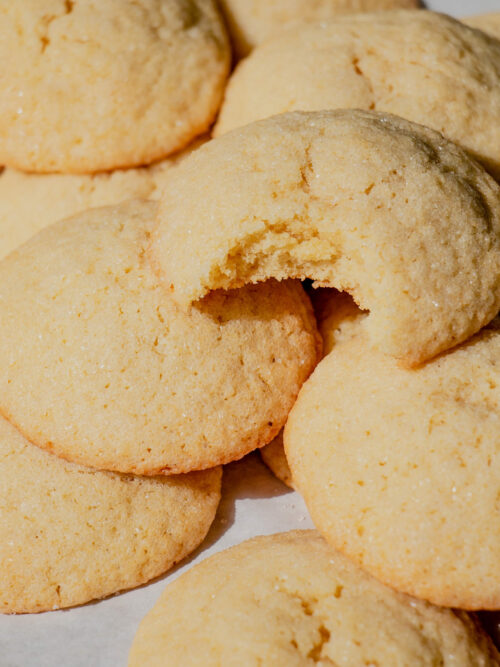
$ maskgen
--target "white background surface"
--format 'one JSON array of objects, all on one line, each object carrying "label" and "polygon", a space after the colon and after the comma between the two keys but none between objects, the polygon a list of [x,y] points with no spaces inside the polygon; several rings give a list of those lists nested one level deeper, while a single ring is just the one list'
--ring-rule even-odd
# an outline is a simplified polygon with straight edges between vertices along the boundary
[{"label": "white background surface", "polygon": [[[256,454],[252,454],[243,461],[226,467],[223,482],[223,498],[215,521],[206,540],[196,552],[172,572],[149,585],[104,600],[68,610],[32,615],[0,616],[0,667],[125,667],[129,648],[139,622],[154,604],[168,582],[177,577],[181,572],[210,555],[256,535],[280,532],[296,528],[310,528],[312,524],[301,498],[295,493],[290,491],[269,473]],[[458,17],[482,12],[500,10],[500,0],[436,0],[426,3],[428,8],[446,12]]]}]

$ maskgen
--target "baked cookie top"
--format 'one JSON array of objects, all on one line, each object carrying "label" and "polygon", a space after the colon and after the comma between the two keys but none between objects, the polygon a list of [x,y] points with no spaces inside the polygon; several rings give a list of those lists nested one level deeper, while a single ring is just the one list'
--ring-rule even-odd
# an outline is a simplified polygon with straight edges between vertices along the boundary
[{"label": "baked cookie top", "polygon": [[157,280],[145,255],[157,206],[155,202],[133,201],[114,207],[93,209],[43,230],[0,263],[0,410],[34,443],[76,463],[103,469],[144,474],[177,473],[206,468],[238,458],[271,440],[281,428],[301,386],[316,364],[319,338],[309,301],[299,282],[272,282],[229,292],[216,291],[186,313],[181,311]]},{"label": "baked cookie top", "polygon": [[328,546],[315,531],[295,531],[254,538],[209,558],[188,571],[167,587],[159,600],[140,625],[129,656],[129,667],[171,665],[227,665],[298,666],[314,664],[408,666],[454,666],[499,665],[499,655],[473,619],[466,614],[439,608],[396,592],[378,582]]},{"label": "baked cookie top", "polygon": [[185,159],[168,180],[162,196],[151,252],[158,274],[183,308],[213,289],[235,287],[272,278],[308,278],[351,294],[362,309],[371,310],[368,322],[371,338],[381,349],[408,364],[416,364],[471,336],[500,310],[500,188],[484,169],[463,151],[436,132],[388,114],[350,110],[284,114],[260,121],[210,141]]},{"label": "baked cookie top", "polygon": [[497,120],[500,115],[500,43],[447,16],[427,11],[393,11],[345,16],[333,21],[298,26],[277,36],[258,47],[236,70],[230,80],[215,131],[217,135],[266,117],[293,110],[311,111],[327,109],[355,108],[388,112],[435,129],[465,148],[495,176],[500,177],[500,130]]},{"label": "baked cookie top", "polygon": [[230,54],[224,27],[213,0],[54,0],[13,2],[0,0],[0,18],[2,77],[0,85],[0,164],[28,171],[47,172],[91,172],[136,166],[159,160],[187,145],[193,137],[205,131],[212,121],[220,103],[229,66]]},{"label": "baked cookie top", "polygon": [[419,0],[218,0],[227,23],[237,57],[244,57],[258,44],[293,23],[320,20],[328,20],[341,14],[386,9],[419,7]]},{"label": "baked cookie top", "polygon": [[479,29],[493,37],[500,38],[500,12],[493,12],[477,15],[464,17],[460,19],[463,23],[474,28]]},{"label": "baked cookie top", "polygon": [[398,589],[438,604],[468,609],[500,609],[500,583],[498,575],[500,544],[498,429],[500,414],[500,330],[485,328],[468,342],[414,370],[399,368],[395,361],[367,347],[363,334],[333,348],[303,388],[287,422],[284,435],[285,449],[295,484],[301,491],[315,524],[329,542],[386,583]]},{"label": "baked cookie top", "polygon": [[7,168],[0,171],[0,260],[39,231],[50,224],[83,211],[89,208],[117,204],[127,199],[133,198],[158,199],[162,188],[171,168],[177,164],[194,148],[201,144],[196,140],[189,148],[152,166],[92,174],[41,174],[27,173]]},{"label": "baked cookie top", "polygon": [[76,605],[139,585],[163,573],[197,547],[205,536],[214,518],[220,498],[221,468],[170,477],[142,478],[98,471],[69,463],[32,445],[7,421],[0,417],[0,514],[2,518],[0,532],[0,613],[26,613],[43,611]]}]

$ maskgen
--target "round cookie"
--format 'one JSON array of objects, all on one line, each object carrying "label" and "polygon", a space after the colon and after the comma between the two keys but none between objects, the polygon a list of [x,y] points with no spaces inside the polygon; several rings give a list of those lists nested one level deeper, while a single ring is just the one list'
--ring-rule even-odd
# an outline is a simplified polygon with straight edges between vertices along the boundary
[{"label": "round cookie", "polygon": [[500,306],[500,186],[461,149],[433,131],[388,114],[350,110],[331,111],[285,114],[259,121],[209,142],[185,159],[168,180],[162,196],[151,249],[152,259],[159,276],[181,306],[185,307],[214,288],[227,289],[272,278],[312,278],[318,283],[349,292],[362,309],[371,310],[367,325],[373,342],[406,364],[416,364],[469,337],[496,315]]},{"label": "round cookie", "polygon": [[181,312],[153,274],[145,253],[157,207],[155,202],[133,201],[114,207],[94,209],[46,228],[0,262],[0,412],[15,424],[30,441],[72,461],[97,468],[142,474],[175,473],[207,468],[236,459],[271,440],[282,426],[301,386],[316,364],[319,338],[308,298],[298,282],[270,283],[231,292],[215,292],[187,313]]},{"label": "round cookie", "polygon": [[217,554],[197,565],[168,586],[156,604],[139,626],[129,657],[129,667],[171,665],[240,665],[273,667],[279,665],[382,665],[386,667],[417,666],[469,667],[500,664],[500,656],[475,619],[464,613],[436,607],[401,594],[381,584],[329,547],[316,531],[294,531],[275,535],[257,537]]},{"label": "round cookie", "polygon": [[144,478],[101,472],[66,462],[33,446],[7,421],[0,417],[0,513],[1,517],[0,562],[0,613],[23,613],[38,612],[81,604],[143,583],[163,573],[195,549],[204,538],[214,518],[220,498],[221,468],[181,476]]},{"label": "round cookie", "polygon": [[367,348],[363,335],[339,345],[321,362],[302,391],[289,417],[284,435],[285,449],[295,484],[303,495],[314,522],[328,541],[379,579],[397,589],[440,605],[471,609],[500,609],[500,579],[497,572],[500,552],[500,517],[497,506],[500,495],[500,472],[497,464],[500,411],[500,330],[486,328],[463,345],[412,371],[400,368],[393,360]]},{"label": "round cookie", "polygon": [[177,164],[192,150],[202,144],[196,141],[186,150],[149,167],[92,174],[30,174],[7,168],[0,172],[0,260],[39,231],[50,224],[90,208],[115,204],[130,198],[139,198],[158,199],[162,188],[171,168]]},{"label": "round cookie", "polygon": [[500,39],[500,12],[493,12],[460,18],[462,22],[469,26],[480,30],[497,39]]},{"label": "round cookie", "polygon": [[419,6],[418,0],[219,0],[231,37],[236,54],[240,58],[246,56],[255,46],[294,22],[302,22],[320,20],[325,21],[344,13],[363,12],[374,10],[383,10],[397,8],[410,8]]},{"label": "round cookie", "polygon": [[85,173],[144,165],[163,158],[187,145],[197,135],[207,130],[219,107],[229,66],[230,54],[224,27],[213,0],[101,0],[97,3],[92,0],[24,0],[20,2],[0,0],[0,17],[2,77],[0,88],[0,164],[27,171]]},{"label": "round cookie", "polygon": [[[323,355],[325,356],[332,350],[333,346],[351,338],[359,333],[366,314],[358,308],[350,296],[346,293],[340,293],[335,290],[321,289],[311,290],[310,294],[320,334],[323,341]],[[265,464],[269,467],[276,477],[289,487],[294,488],[291,472],[286,457],[283,444],[283,434],[281,431],[272,442],[259,450]]]},{"label": "round cookie", "polygon": [[392,11],[341,17],[335,21],[299,26],[280,35],[260,46],[237,69],[230,80],[215,131],[216,135],[273,115],[294,110],[311,111],[327,109],[354,108],[389,112],[437,130],[475,156],[496,178],[500,177],[500,131],[497,120],[500,115],[500,44],[447,16],[426,11]]}]

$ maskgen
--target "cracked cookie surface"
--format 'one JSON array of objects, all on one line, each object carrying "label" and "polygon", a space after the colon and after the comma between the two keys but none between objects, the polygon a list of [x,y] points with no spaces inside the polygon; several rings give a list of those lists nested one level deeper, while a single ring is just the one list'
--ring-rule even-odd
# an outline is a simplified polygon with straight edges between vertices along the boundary
[{"label": "cracked cookie surface", "polygon": [[288,419],[284,434],[285,450],[295,484],[303,496],[317,528],[330,543],[388,585],[438,604],[469,609],[500,609],[498,562],[500,551],[500,469],[498,465],[498,429],[500,421],[500,329],[487,327],[462,345],[447,352],[419,368],[410,370],[400,368],[393,360],[369,348],[362,334],[337,346],[323,359],[302,389]]},{"label": "cracked cookie surface", "polygon": [[157,273],[178,303],[185,307],[213,289],[235,287],[274,278],[310,278],[323,285],[349,292],[361,308],[370,311],[367,324],[373,342],[385,352],[412,366],[469,337],[494,317],[500,308],[500,186],[464,151],[435,132],[392,115],[365,111],[341,110],[335,111],[284,114],[259,121],[212,140],[186,158],[168,181],[162,195],[150,253]]},{"label": "cracked cookie surface", "polygon": [[328,109],[353,108],[388,112],[435,129],[470,152],[496,177],[500,177],[500,131],[497,120],[500,114],[500,43],[444,15],[421,10],[381,12],[343,17],[333,21],[298,27],[278,35],[257,48],[234,72],[229,82],[215,132],[216,136],[259,119],[294,110],[309,111]]},{"label": "cracked cookie surface", "polygon": [[220,498],[221,468],[181,476],[145,478],[102,472],[69,463],[32,445],[7,421],[0,417],[0,514],[2,518],[0,546],[0,613],[33,613],[76,605],[142,584],[166,571],[198,546],[205,536],[214,518]]},{"label": "cracked cookie surface", "polygon": [[197,565],[168,586],[155,606],[143,620],[135,637],[129,659],[129,667],[171,665],[249,665],[299,667],[317,664],[326,666],[381,665],[385,667],[454,666],[468,667],[500,664],[497,652],[473,619],[465,614],[442,609],[393,591],[363,572],[347,559],[331,549],[315,531],[295,531],[252,539],[218,554]]},{"label": "cracked cookie surface", "polygon": [[20,2],[0,1],[0,59],[3,71],[0,86],[0,164],[27,171],[84,173],[137,166],[159,160],[188,145],[191,139],[207,130],[220,104],[229,65],[230,53],[222,20],[213,0],[24,0]]},{"label": "cracked cookie surface", "polygon": [[299,282],[272,282],[229,292],[214,292],[187,313],[180,310],[157,280],[145,255],[157,206],[155,202],[133,201],[114,207],[94,209],[46,228],[0,263],[0,411],[34,443],[78,463],[102,469],[149,474],[186,472],[229,462],[270,441],[281,428],[301,386],[315,366],[320,342],[309,300]]}]

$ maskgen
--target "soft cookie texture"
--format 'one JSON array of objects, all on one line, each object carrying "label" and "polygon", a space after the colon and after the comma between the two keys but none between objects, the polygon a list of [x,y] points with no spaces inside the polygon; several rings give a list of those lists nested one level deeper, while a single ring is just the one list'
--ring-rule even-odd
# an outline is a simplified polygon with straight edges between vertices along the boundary
[{"label": "soft cookie texture", "polygon": [[2,66],[0,89],[0,164],[28,171],[47,172],[89,172],[142,165],[161,159],[187,145],[193,137],[205,131],[212,121],[220,103],[229,64],[229,48],[222,21],[212,0],[54,0],[13,2],[0,0],[0,59]]},{"label": "soft cookie texture", "polygon": [[499,655],[474,618],[462,613],[436,607],[394,591],[375,580],[328,546],[315,531],[295,531],[252,539],[203,561],[168,586],[159,600],[140,625],[129,656],[129,667],[159,667],[165,665],[231,665],[300,667],[314,664],[347,667],[355,665],[378,665],[386,667],[442,666],[447,667],[474,667],[500,664]]},{"label": "soft cookie texture", "polygon": [[0,259],[5,256],[40,230],[52,223],[90,208],[116,204],[126,199],[137,198],[158,199],[162,188],[171,168],[177,164],[194,148],[201,144],[197,140],[190,148],[149,167],[100,173],[96,174],[30,174],[7,168],[0,172]]},{"label": "soft cookie texture", "polygon": [[318,20],[328,20],[341,14],[355,12],[364,12],[374,10],[384,10],[396,8],[410,8],[419,6],[418,0],[219,0],[220,5],[227,23],[236,54],[239,58],[245,56],[258,44],[293,23]]},{"label": "soft cookie texture", "polygon": [[304,498],[315,524],[329,542],[383,582],[405,592],[441,605],[470,609],[500,609],[499,557],[500,553],[500,471],[498,465],[498,429],[500,418],[500,330],[486,328],[465,344],[412,371],[400,368],[394,361],[368,348],[362,334],[333,348],[303,388],[287,422],[284,435],[285,448],[294,481]]},{"label": "soft cookie texture", "polygon": [[319,338],[309,301],[300,284],[271,282],[231,292],[215,292],[188,313],[181,312],[157,280],[145,254],[157,206],[155,202],[133,201],[114,207],[94,209],[46,228],[0,263],[0,411],[34,443],[72,461],[97,468],[143,474],[188,472],[231,461],[270,441],[281,428],[301,386],[317,362]]},{"label": "soft cookie texture", "polygon": [[500,12],[494,12],[478,15],[465,17],[461,19],[462,22],[474,28],[479,29],[497,39],[500,38]]},{"label": "soft cookie texture", "polygon": [[500,177],[500,130],[497,120],[500,115],[500,43],[447,16],[426,11],[396,11],[346,16],[334,21],[296,27],[261,45],[237,69],[230,80],[215,133],[219,135],[237,127],[280,113],[296,110],[308,111],[343,108],[355,108],[388,112],[435,129],[463,147],[483,163],[494,176]]},{"label": "soft cookie texture", "polygon": [[462,150],[436,132],[391,115],[365,111],[339,110],[335,111],[284,114],[255,123],[208,142],[180,164],[164,188],[151,253],[156,270],[179,304],[185,307],[214,288],[227,289],[272,278],[312,278],[318,283],[349,292],[362,309],[371,310],[367,325],[372,339],[381,349],[408,364],[416,364],[471,336],[500,310],[500,186]]},{"label": "soft cookie texture", "polygon": [[[319,331],[323,341],[323,352],[325,356],[332,350],[334,345],[350,339],[362,331],[362,324],[365,320],[366,314],[358,308],[350,296],[345,293],[340,293],[335,290],[320,288],[311,292],[311,297]],[[293,482],[291,472],[286,457],[283,445],[283,435],[281,431],[274,440],[259,451],[265,463],[277,478],[293,489]]]},{"label": "soft cookie texture", "polygon": [[205,536],[214,518],[220,497],[221,468],[171,477],[142,478],[98,471],[71,464],[33,446],[7,421],[0,417],[0,511],[1,519],[0,560],[0,613],[29,613],[61,608],[79,604],[139,585],[163,573],[197,547]]}]

